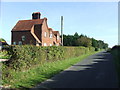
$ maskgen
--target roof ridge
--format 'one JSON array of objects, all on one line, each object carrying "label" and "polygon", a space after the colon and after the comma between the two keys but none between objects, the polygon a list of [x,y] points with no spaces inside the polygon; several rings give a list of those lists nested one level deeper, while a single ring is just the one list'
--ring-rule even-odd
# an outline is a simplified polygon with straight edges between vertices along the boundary
[{"label": "roof ridge", "polygon": [[44,20],[44,18],[42,19],[35,19],[23,20],[18,20],[21,21],[31,21],[40,20]]}]

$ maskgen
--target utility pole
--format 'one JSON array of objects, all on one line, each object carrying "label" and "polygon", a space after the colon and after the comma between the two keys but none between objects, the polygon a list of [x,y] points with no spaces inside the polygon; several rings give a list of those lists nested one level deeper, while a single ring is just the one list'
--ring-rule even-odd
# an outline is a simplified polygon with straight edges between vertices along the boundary
[{"label": "utility pole", "polygon": [[61,43],[63,47],[63,16],[61,16]]}]

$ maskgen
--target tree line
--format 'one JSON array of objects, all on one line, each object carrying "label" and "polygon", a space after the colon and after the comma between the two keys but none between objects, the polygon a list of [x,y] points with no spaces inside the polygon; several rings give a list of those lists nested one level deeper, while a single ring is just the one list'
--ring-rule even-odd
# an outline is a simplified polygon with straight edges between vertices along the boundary
[{"label": "tree line", "polygon": [[105,42],[101,40],[97,40],[93,38],[89,38],[88,36],[81,34],[80,36],[77,32],[73,35],[65,35],[64,33],[63,38],[63,45],[66,46],[79,46],[90,47],[91,46],[97,48],[103,49],[107,49],[108,48],[108,44],[107,43],[103,43]]}]

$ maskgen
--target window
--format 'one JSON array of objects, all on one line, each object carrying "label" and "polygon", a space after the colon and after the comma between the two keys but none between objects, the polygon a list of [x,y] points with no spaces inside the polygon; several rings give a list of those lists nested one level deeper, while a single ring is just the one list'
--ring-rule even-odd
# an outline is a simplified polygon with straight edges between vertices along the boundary
[{"label": "window", "polygon": [[25,36],[22,36],[22,41],[25,41]]},{"label": "window", "polygon": [[45,31],[44,36],[47,37],[47,33]]},{"label": "window", "polygon": [[50,35],[50,38],[52,38],[52,32]]},{"label": "window", "polygon": [[44,42],[44,46],[47,46],[46,42],[45,44]]},{"label": "window", "polygon": [[50,38],[52,38],[52,33],[50,33]]},{"label": "window", "polygon": [[59,40],[59,36],[57,36],[57,40]]},{"label": "window", "polygon": [[19,41],[18,44],[21,45],[22,45],[22,41]]},{"label": "window", "polygon": [[13,45],[16,45],[16,42],[13,42]]}]

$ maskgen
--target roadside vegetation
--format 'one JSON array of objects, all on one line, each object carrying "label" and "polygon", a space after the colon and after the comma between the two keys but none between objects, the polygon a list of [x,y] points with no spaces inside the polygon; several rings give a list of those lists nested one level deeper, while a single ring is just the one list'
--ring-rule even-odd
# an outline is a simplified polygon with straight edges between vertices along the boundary
[{"label": "roadside vegetation", "polygon": [[1,51],[0,52],[0,59],[10,59],[11,55],[9,55],[9,52],[5,50]]},{"label": "roadside vegetation", "polygon": [[110,51],[113,56],[116,68],[116,70],[118,74],[119,84],[119,88],[120,86],[120,45],[115,45],[117,46],[112,47],[111,51]]},{"label": "roadside vegetation", "polygon": [[0,38],[0,42],[7,42],[2,38]]},{"label": "roadside vegetation", "polygon": [[101,50],[106,49],[108,48],[108,44],[104,43],[103,41],[94,39],[95,38],[90,38],[85,35],[79,35],[76,33],[73,35],[64,35],[64,39],[63,37],[64,42],[64,46],[51,46],[45,47],[39,46],[39,47],[32,45],[20,45],[10,46],[6,48],[3,48],[6,50],[0,52],[0,58],[5,58],[10,60],[1,63],[2,65],[2,85],[5,87],[21,89],[30,88],[34,87],[37,84],[51,77],[67,68],[76,63],[91,55],[96,53]]},{"label": "roadside vegetation", "polygon": [[89,38],[88,36],[81,34],[80,36],[77,32],[73,35],[63,35],[64,39],[63,37],[64,44],[63,42],[64,46],[78,46],[91,47],[91,46],[95,48],[96,51],[100,49],[107,49],[108,48],[108,44],[101,40],[97,40],[93,38]]},{"label": "roadside vegetation", "polygon": [[[33,81],[32,85],[33,84],[34,86],[35,82],[37,83],[41,81],[51,77],[53,75],[54,75],[64,69],[70,66],[70,64],[75,63],[78,57],[81,57],[82,55],[86,55],[95,51],[95,48],[91,47],[82,47],[84,46],[76,47],[63,47],[59,46],[45,47],[37,47],[33,45],[23,45],[19,46],[15,45],[17,46],[12,46],[9,50],[12,56],[11,56],[10,60],[2,63],[2,79],[3,85],[7,86],[11,85],[11,87],[15,88],[24,87],[28,87],[26,86]],[[34,78],[38,78],[38,82],[37,79]],[[30,86],[30,85],[28,86],[29,88]],[[78,59],[79,60],[80,58]],[[43,78],[45,79],[42,79]]]},{"label": "roadside vegetation", "polygon": [[0,59],[10,59],[11,56],[10,56],[8,51],[7,50],[3,50],[9,48],[9,46],[8,46],[6,41],[2,38],[0,38]]},{"label": "roadside vegetation", "polygon": [[96,53],[98,53],[94,51],[92,52],[88,52],[85,54],[78,57],[75,57],[63,60],[59,60],[51,62],[45,62],[42,64],[39,63],[39,64],[33,66],[27,70],[17,70],[9,68],[5,68],[4,66],[4,69],[7,69],[3,71],[3,75],[5,75],[5,77],[3,77],[3,85],[6,86],[10,86],[12,88],[16,88],[20,89],[31,88],[38,84],[39,83],[46,80],[50,78],[56,74],[57,74],[65,69],[78,62],[82,60],[88,56],[92,55]]}]

